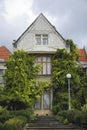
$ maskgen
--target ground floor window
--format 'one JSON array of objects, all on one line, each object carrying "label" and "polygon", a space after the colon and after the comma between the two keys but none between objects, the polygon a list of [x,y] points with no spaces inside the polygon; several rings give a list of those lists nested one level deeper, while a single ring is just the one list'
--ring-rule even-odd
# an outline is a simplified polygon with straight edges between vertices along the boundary
[{"label": "ground floor window", "polygon": [[35,104],[34,108],[35,106],[35,109],[41,109],[41,97],[40,97]]}]

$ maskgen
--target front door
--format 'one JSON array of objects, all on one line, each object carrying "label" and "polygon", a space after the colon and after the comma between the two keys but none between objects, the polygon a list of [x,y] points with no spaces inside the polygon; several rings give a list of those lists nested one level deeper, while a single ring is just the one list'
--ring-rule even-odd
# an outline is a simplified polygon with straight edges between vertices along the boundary
[{"label": "front door", "polygon": [[52,90],[48,91],[45,91],[42,95],[38,100],[36,103],[34,109],[35,107],[35,114],[42,115],[47,115],[51,114],[52,104]]}]

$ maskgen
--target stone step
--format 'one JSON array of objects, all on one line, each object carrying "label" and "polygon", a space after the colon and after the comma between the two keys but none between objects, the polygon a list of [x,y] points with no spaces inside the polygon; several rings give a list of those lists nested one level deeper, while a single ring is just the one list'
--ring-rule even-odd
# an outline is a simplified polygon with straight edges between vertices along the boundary
[{"label": "stone step", "polygon": [[23,129],[26,130],[83,130],[85,129],[72,125],[73,124],[65,125],[63,124],[58,122],[55,118],[56,117],[43,116],[39,116],[41,117],[36,117],[36,119],[35,120],[30,122],[31,123],[26,124],[25,128]]},{"label": "stone step", "polygon": [[30,127],[28,128],[27,126],[26,130],[82,130],[84,129],[74,128],[60,128],[48,127],[32,127],[34,128]]},{"label": "stone step", "polygon": [[39,123],[36,122],[34,123],[29,123],[29,126],[53,126],[51,125],[55,126],[60,125],[62,124],[57,122],[53,122],[47,123],[49,122],[45,122],[41,123],[43,122],[37,122]]},{"label": "stone step", "polygon": [[60,125],[56,124],[58,125],[54,124],[56,125],[52,124],[48,125],[50,124],[46,125],[48,124],[34,124],[30,125],[32,124],[27,124],[26,129],[27,130],[44,130],[42,129],[47,130],[53,130],[51,129],[55,130],[59,129],[57,130],[84,130],[80,128],[73,125],[63,125],[61,124],[62,125],[58,124]]}]

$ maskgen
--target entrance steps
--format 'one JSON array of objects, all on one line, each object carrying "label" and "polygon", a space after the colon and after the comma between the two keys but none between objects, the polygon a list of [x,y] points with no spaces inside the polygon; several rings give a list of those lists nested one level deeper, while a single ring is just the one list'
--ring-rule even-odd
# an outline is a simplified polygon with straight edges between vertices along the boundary
[{"label": "entrance steps", "polygon": [[46,116],[37,116],[37,118],[29,123],[27,124],[26,125],[24,129],[25,130],[85,130],[85,129],[72,125],[73,124],[65,125],[63,124],[58,122],[55,118],[56,117]]}]

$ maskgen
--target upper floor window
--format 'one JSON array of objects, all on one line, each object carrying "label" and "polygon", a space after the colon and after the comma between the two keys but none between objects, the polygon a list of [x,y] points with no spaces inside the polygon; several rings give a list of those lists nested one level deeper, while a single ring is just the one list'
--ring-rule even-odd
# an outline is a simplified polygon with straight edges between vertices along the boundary
[{"label": "upper floor window", "polygon": [[41,65],[41,69],[39,73],[41,75],[50,75],[51,73],[51,57],[49,56],[38,56],[36,59],[36,64]]},{"label": "upper floor window", "polygon": [[48,35],[46,34],[40,35],[42,34],[37,34],[35,35],[36,41],[36,45],[48,45]]}]

